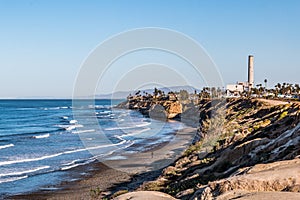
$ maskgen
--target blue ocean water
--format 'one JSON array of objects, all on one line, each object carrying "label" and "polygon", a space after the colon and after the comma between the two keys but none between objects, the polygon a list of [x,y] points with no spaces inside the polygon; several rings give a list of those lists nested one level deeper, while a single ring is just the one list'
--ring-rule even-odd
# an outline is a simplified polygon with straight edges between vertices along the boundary
[{"label": "blue ocean water", "polygon": [[[8,195],[25,193],[41,189],[50,185],[56,185],[66,180],[71,169],[81,165],[85,165],[95,161],[97,157],[92,153],[97,149],[97,156],[103,156],[103,159],[108,158],[112,155],[116,156],[119,150],[130,152],[136,152],[146,150],[157,144],[163,143],[171,139],[174,131],[183,128],[182,124],[178,122],[168,123],[147,118],[143,116],[138,112],[130,110],[113,109],[113,106],[121,102],[121,100],[96,100],[95,104],[89,105],[84,104],[80,109],[82,113],[89,112],[95,114],[98,124],[105,135],[105,138],[97,138],[100,134],[94,124],[89,124],[90,118],[86,117],[85,124],[80,124],[73,116],[73,112],[74,108],[71,100],[0,100],[0,197]],[[100,142],[108,139],[109,143],[105,142]]]}]

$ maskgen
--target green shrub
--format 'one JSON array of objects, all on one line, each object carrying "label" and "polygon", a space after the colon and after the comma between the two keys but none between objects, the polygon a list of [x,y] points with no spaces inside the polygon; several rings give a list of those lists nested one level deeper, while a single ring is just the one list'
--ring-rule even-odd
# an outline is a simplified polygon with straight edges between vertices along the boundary
[{"label": "green shrub", "polygon": [[143,189],[141,190],[150,191],[160,191],[164,188],[159,182],[155,181],[150,181],[152,182],[147,182],[143,184],[141,188]]},{"label": "green shrub", "polygon": [[188,147],[183,154],[183,156],[188,156],[195,152],[200,151],[202,147],[202,142],[199,142],[195,144]]},{"label": "green shrub", "polygon": [[259,125],[254,125],[253,128],[256,132],[260,127]]},{"label": "green shrub", "polygon": [[288,111],[285,111],[281,113],[279,117],[279,121],[280,120],[286,117],[288,113]]},{"label": "green shrub", "polygon": [[94,189],[90,189],[90,195],[92,198],[96,198],[99,197],[102,192],[99,187],[98,187]]}]

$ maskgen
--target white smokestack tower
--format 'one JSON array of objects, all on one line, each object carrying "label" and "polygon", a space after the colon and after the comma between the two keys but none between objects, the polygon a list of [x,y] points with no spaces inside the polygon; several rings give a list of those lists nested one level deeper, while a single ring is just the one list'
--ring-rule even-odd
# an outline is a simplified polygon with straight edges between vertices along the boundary
[{"label": "white smokestack tower", "polygon": [[249,91],[250,91],[252,87],[253,89],[254,81],[254,65],[253,61],[254,61],[253,55],[249,55],[248,58],[248,79]]}]

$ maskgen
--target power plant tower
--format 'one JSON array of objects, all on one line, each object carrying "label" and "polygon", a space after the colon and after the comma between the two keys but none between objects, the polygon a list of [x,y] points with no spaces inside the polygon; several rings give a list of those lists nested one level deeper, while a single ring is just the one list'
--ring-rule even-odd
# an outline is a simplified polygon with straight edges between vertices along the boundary
[{"label": "power plant tower", "polygon": [[254,59],[253,55],[249,55],[248,58],[248,82],[249,90],[250,92],[253,87],[254,85],[254,62],[253,64]]}]

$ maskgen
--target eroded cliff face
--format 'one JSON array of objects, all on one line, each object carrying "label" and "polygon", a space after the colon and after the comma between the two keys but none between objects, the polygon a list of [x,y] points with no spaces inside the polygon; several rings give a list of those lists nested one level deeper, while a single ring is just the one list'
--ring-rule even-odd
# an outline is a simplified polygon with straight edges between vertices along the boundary
[{"label": "eroded cliff face", "polygon": [[137,110],[146,115],[151,117],[156,118],[163,120],[178,118],[183,111],[183,106],[181,102],[177,100],[166,100],[149,98],[134,96],[127,100],[127,101],[122,103],[117,106],[119,108],[133,109]]},{"label": "eroded cliff face", "polygon": [[[234,191],[242,191],[242,194],[253,192],[283,191],[298,192],[300,187],[299,182],[300,167],[299,163],[300,147],[300,103],[272,105],[259,100],[243,99],[226,100],[225,102],[221,100],[211,101],[203,101],[198,105],[194,105],[197,109],[197,115],[200,119],[199,124],[197,141],[185,151],[181,157],[172,165],[166,168],[157,180],[145,183],[138,190],[157,190],[165,192],[177,198],[184,199],[210,199],[221,198],[225,199]],[[272,174],[272,169],[277,170],[278,176],[274,176],[266,177]],[[188,107],[183,106],[181,115],[188,111]],[[263,174],[267,168],[269,175]]]},{"label": "eroded cliff face", "polygon": [[179,101],[171,102],[170,101],[168,102],[163,103],[163,107],[164,107],[167,113],[167,118],[170,119],[178,117],[183,111],[182,109],[182,105]]}]

